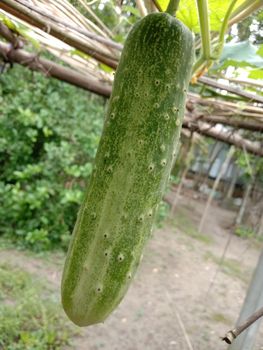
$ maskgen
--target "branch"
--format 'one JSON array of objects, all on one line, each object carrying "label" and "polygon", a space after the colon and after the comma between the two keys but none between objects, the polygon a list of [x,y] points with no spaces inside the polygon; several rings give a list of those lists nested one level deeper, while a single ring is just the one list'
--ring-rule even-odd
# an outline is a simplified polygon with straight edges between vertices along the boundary
[{"label": "branch", "polygon": [[91,77],[88,77],[71,69],[52,62],[48,60],[41,58],[34,54],[29,53],[24,50],[18,49],[17,50],[13,49],[10,50],[10,45],[0,42],[0,56],[7,57],[11,62],[18,63],[22,65],[27,67],[32,70],[41,72],[48,76],[53,77],[66,82],[82,88],[102,96],[109,97],[111,92],[111,86],[103,83]]},{"label": "branch", "polygon": [[117,67],[117,60],[110,56],[110,54],[106,55],[105,53],[91,45],[88,44],[86,40],[78,37],[72,33],[65,31],[65,28],[62,28],[52,23],[47,23],[45,19],[41,16],[33,12],[24,6],[21,5],[16,2],[9,0],[1,0],[0,7],[7,12],[12,14],[16,17],[23,20],[28,23],[44,31],[48,31],[50,35],[54,36],[67,44],[85,53],[94,58],[100,62],[105,64],[114,69]]},{"label": "branch", "polygon": [[230,117],[214,115],[206,115],[202,114],[202,115],[194,117],[200,120],[211,123],[212,124],[221,124],[230,126],[234,127],[238,129],[243,129],[258,132],[263,132],[263,122],[257,122],[253,120],[249,120],[244,118],[237,118],[232,116]]},{"label": "branch", "polygon": [[[20,3],[35,12],[51,20],[60,25],[66,26],[65,27],[73,30],[77,33],[83,34],[84,35],[93,40],[103,44],[109,47],[111,47],[120,51],[123,49],[123,45],[119,44],[112,40],[101,36],[91,32],[89,30],[81,28],[81,27],[74,26],[67,22],[62,20],[57,17],[50,14],[42,9],[41,10],[38,8],[27,3],[25,5],[24,1],[20,0]],[[103,55],[104,53],[105,52],[101,51]]]},{"label": "branch", "polygon": [[170,0],[167,8],[165,12],[173,16],[175,15],[179,5],[180,0]]},{"label": "branch", "polygon": [[207,77],[202,76],[197,80],[200,82],[218,89],[225,90],[229,92],[233,93],[239,96],[241,96],[251,101],[253,101],[258,102],[263,104],[263,97],[255,94],[250,93],[240,89],[241,88],[237,88],[230,86],[229,86],[219,83],[216,81]]},{"label": "branch", "polygon": [[214,106],[218,106],[218,110],[220,110],[228,112],[232,112],[231,115],[235,114],[238,115],[245,115],[247,116],[263,118],[263,111],[261,107],[258,107],[253,105],[247,104],[243,105],[243,106],[236,103],[231,102],[222,100],[220,100],[213,98],[203,98],[196,94],[191,92],[188,92],[189,99],[194,103],[198,102],[196,103],[207,106],[206,105],[214,107]]},{"label": "branch", "polygon": [[263,157],[263,148],[260,142],[253,142],[240,136],[238,132],[228,131],[221,131],[217,128],[208,123],[198,121],[194,123],[189,117],[185,117],[183,121],[183,127],[185,127],[200,134],[205,135],[224,142],[228,144],[232,144],[241,149],[246,149],[247,152]]},{"label": "branch", "polygon": [[262,83],[255,80],[256,79],[242,78],[244,79],[236,78],[230,78],[223,75],[222,74],[222,79],[227,80],[231,81],[229,82],[234,82],[234,83],[243,85],[254,86],[256,88],[258,88],[263,89],[263,85]]},{"label": "branch", "polygon": [[23,42],[20,40],[19,40],[17,36],[13,34],[13,32],[5,25],[1,22],[0,23],[0,35],[13,45],[14,48],[19,48],[23,47]]},{"label": "branch", "polygon": [[224,341],[228,344],[232,344],[233,340],[238,336],[246,329],[263,316],[263,307],[262,307],[251,315],[245,322],[236,328],[227,332],[225,336],[221,339]]}]

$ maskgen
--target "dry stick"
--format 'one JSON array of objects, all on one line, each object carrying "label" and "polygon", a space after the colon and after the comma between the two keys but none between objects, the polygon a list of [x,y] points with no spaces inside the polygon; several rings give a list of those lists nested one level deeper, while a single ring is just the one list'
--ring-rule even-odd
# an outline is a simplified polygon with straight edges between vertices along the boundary
[{"label": "dry stick", "polygon": [[259,132],[263,132],[263,123],[255,121],[251,118],[249,118],[253,120],[248,120],[243,117],[243,118],[230,117],[213,115],[207,115],[201,114],[200,119],[210,123],[214,123],[215,124],[217,123],[232,126],[240,129],[244,129]]},{"label": "dry stick", "polygon": [[218,274],[223,263],[228,249],[230,245],[233,235],[230,235],[229,233],[224,249],[222,256],[221,255],[220,260],[218,266],[210,283],[206,293],[205,296],[205,300],[208,300],[208,298],[207,298],[211,290],[212,289],[215,282]]},{"label": "dry stick", "polygon": [[250,78],[244,79],[230,78],[223,75],[222,77],[224,80],[228,80],[228,81],[243,85],[254,86],[257,88],[263,88],[263,84],[254,80],[255,79],[248,79]]},{"label": "dry stick", "polygon": [[246,188],[246,189],[242,202],[241,206],[235,221],[236,226],[239,226],[242,222],[244,215],[247,204],[247,202],[249,198],[252,188],[252,181],[250,181]]},{"label": "dry stick", "polygon": [[18,39],[18,37],[13,34],[8,27],[1,22],[0,23],[0,35],[12,44],[14,48],[19,48],[23,47],[23,43],[22,41]]},{"label": "dry stick", "polygon": [[213,87],[216,88],[230,92],[243,97],[252,101],[257,101],[255,102],[263,103],[263,97],[255,94],[250,93],[235,87],[229,86],[227,86],[207,77],[202,76],[197,80],[200,82]]},{"label": "dry stick", "polygon": [[102,96],[109,97],[111,92],[111,86],[103,83],[96,79],[90,78],[69,68],[60,65],[48,60],[38,57],[34,54],[29,53],[24,50],[11,50],[9,45],[0,41],[0,56],[7,57],[11,62],[18,63],[31,69],[35,71],[39,71],[47,75],[72,84],[100,95]]},{"label": "dry stick", "polygon": [[175,311],[175,314],[184,336],[186,342],[189,348],[189,350],[194,350],[193,346],[192,345],[189,337],[187,333],[184,325],[181,318],[179,313],[177,312],[179,311]]},{"label": "dry stick", "polygon": [[214,164],[214,163],[218,157],[221,152],[223,148],[223,146],[220,147],[219,141],[218,143],[218,141],[215,143],[215,149],[217,145],[219,144],[219,148],[212,153],[210,158],[209,159],[209,165],[207,170],[205,174],[204,175],[203,180],[203,184],[206,185],[209,179],[209,175],[212,168]]},{"label": "dry stick", "polygon": [[263,307],[262,307],[251,315],[244,323],[237,327],[227,332],[226,335],[221,339],[224,341],[228,344],[232,344],[233,340],[238,336],[246,329],[263,316]]},{"label": "dry stick", "polygon": [[109,29],[100,19],[92,10],[83,0],[78,0],[82,5],[85,9],[85,10],[89,12],[90,16],[93,17],[93,18],[97,23],[109,36],[113,38],[114,36],[114,35]]},{"label": "dry stick", "polygon": [[261,143],[256,141],[252,141],[245,139],[241,136],[240,136],[238,132],[226,131],[220,131],[215,127],[210,124],[202,122],[195,123],[189,118],[186,115],[183,121],[183,127],[185,127],[200,134],[212,137],[213,138],[235,146],[242,149],[245,148],[247,152],[251,153],[256,155],[263,156],[263,149]]},{"label": "dry stick", "polygon": [[147,10],[145,6],[143,1],[141,0],[136,0],[136,4],[141,15],[143,17],[147,15]]},{"label": "dry stick", "polygon": [[235,114],[242,113],[257,113],[260,115],[259,116],[263,117],[262,108],[249,104],[243,105],[245,106],[240,106],[240,104],[223,100],[218,100],[214,98],[203,98],[199,95],[191,92],[188,92],[188,97],[189,95],[190,100],[194,100],[194,102],[197,102],[203,105],[215,105],[219,107],[217,108],[224,110],[225,108],[229,109],[233,109],[233,113],[237,113]]},{"label": "dry stick", "polygon": [[217,177],[215,181],[212,189],[208,198],[205,209],[203,214],[199,225],[198,232],[200,232],[204,229],[203,228],[213,197],[215,192],[221,179],[224,174],[233,155],[235,150],[233,146],[232,146],[229,151],[226,158],[222,165]]},{"label": "dry stick", "polygon": [[78,33],[82,34],[93,40],[106,45],[107,46],[114,48],[120,51],[123,49],[123,45],[119,44],[114,41],[98,35],[91,32],[86,29],[81,28],[71,24],[58,18],[58,17],[52,15],[44,10],[38,8],[29,4],[27,4],[23,1],[20,0],[20,3],[35,12],[40,14],[42,16],[46,17],[51,20],[57,23],[57,24],[65,26],[65,27],[73,30]]},{"label": "dry stick", "polygon": [[[194,349],[190,340],[190,337],[188,335],[185,327],[181,317],[179,311],[174,310],[175,315],[178,321],[178,323],[182,331],[184,338],[189,349],[190,350],[194,350]],[[169,301],[172,302],[172,299],[170,294],[167,289],[166,292],[166,296]]]},{"label": "dry stick", "polygon": [[104,54],[100,53],[98,48],[91,47],[84,39],[78,37],[71,32],[67,33],[64,28],[59,27],[59,26],[52,23],[46,23],[46,20],[41,16],[35,13],[28,9],[24,6],[10,0],[1,0],[0,7],[7,12],[12,14],[16,17],[25,21],[30,24],[39,28],[42,30],[48,30],[51,35],[57,38],[71,46],[89,55],[94,58],[98,61],[105,64],[114,69],[117,67],[117,60],[112,57],[106,57]]},{"label": "dry stick", "polygon": [[187,152],[187,156],[186,165],[181,177],[181,180],[176,192],[174,199],[172,203],[172,207],[170,211],[170,216],[172,217],[175,208],[179,199],[180,194],[185,180],[187,174],[190,168],[191,164],[191,159],[190,160],[189,157],[191,158],[192,153],[193,142],[194,134],[192,131],[191,134],[188,146]]}]

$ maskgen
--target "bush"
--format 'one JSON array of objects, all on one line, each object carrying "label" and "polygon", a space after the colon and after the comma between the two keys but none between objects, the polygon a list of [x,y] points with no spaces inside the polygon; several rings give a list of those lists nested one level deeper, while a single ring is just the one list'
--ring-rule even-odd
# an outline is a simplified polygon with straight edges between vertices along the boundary
[{"label": "bush", "polygon": [[30,72],[17,66],[0,77],[0,164],[1,168],[0,179],[0,234],[7,236],[17,243],[38,250],[44,250],[58,244],[67,245],[74,223],[79,205],[83,195],[83,189],[91,173],[93,160],[97,149],[103,122],[104,106],[103,99],[61,82],[51,79],[47,79],[42,75]]}]

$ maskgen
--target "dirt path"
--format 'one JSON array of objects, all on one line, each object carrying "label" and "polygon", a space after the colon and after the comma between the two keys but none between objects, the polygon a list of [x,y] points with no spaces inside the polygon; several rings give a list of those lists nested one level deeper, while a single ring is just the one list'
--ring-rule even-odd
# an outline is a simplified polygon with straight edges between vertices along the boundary
[{"label": "dirt path", "polygon": [[[66,349],[89,350],[103,349],[108,350],[190,350],[189,341],[194,350],[220,350],[228,347],[219,339],[227,330],[233,326],[241,308],[250,277],[259,255],[259,248],[248,241],[232,236],[231,237],[223,264],[219,267],[220,260],[230,235],[227,230],[233,219],[233,213],[214,206],[209,216],[203,234],[198,234],[193,228],[199,221],[204,205],[202,201],[185,198],[180,201],[175,219],[170,221],[163,229],[156,230],[145,251],[144,258],[133,283],[122,303],[104,324],[97,325],[86,328],[81,331],[81,335],[72,339],[72,344]],[[44,265],[43,260],[21,252],[13,251],[0,251],[0,262],[8,260],[12,254],[12,263],[16,264],[32,273],[45,277],[58,293],[63,257],[59,255],[53,255]],[[255,350],[263,350],[263,323],[256,342]],[[187,226],[189,221],[192,226]]]}]

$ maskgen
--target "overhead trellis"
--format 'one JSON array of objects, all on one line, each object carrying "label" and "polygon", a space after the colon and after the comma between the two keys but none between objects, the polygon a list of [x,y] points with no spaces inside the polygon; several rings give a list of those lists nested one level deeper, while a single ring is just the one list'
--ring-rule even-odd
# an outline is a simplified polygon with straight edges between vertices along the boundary
[{"label": "overhead trellis", "polygon": [[[89,14],[89,19],[80,13],[72,4],[65,0],[0,0],[0,55],[4,63],[17,63],[36,71],[40,71],[47,76],[54,77],[95,93],[106,97],[110,96],[113,79],[113,73],[118,64],[122,48],[122,44],[115,42],[113,33],[95,14],[90,3],[84,0],[77,0]],[[250,79],[237,79],[225,77],[210,77],[205,74],[211,63],[203,60],[193,76],[192,82],[194,87],[203,86],[202,91],[213,91],[212,95],[189,93],[183,127],[190,130],[228,143],[257,155],[263,156],[263,145],[262,141],[263,127],[263,82]],[[247,15],[251,14],[253,9],[244,6],[248,1],[238,1],[239,6],[234,13],[233,22],[247,11]],[[141,0],[136,3],[141,15],[146,15],[149,10],[149,1],[144,2]],[[157,11],[156,1],[151,3],[151,10]],[[260,1],[253,1],[256,5],[255,10],[259,9]],[[198,48],[202,45],[199,39],[195,42]],[[254,88],[249,91],[245,87],[247,86]],[[47,59],[47,53],[51,54]]]}]

